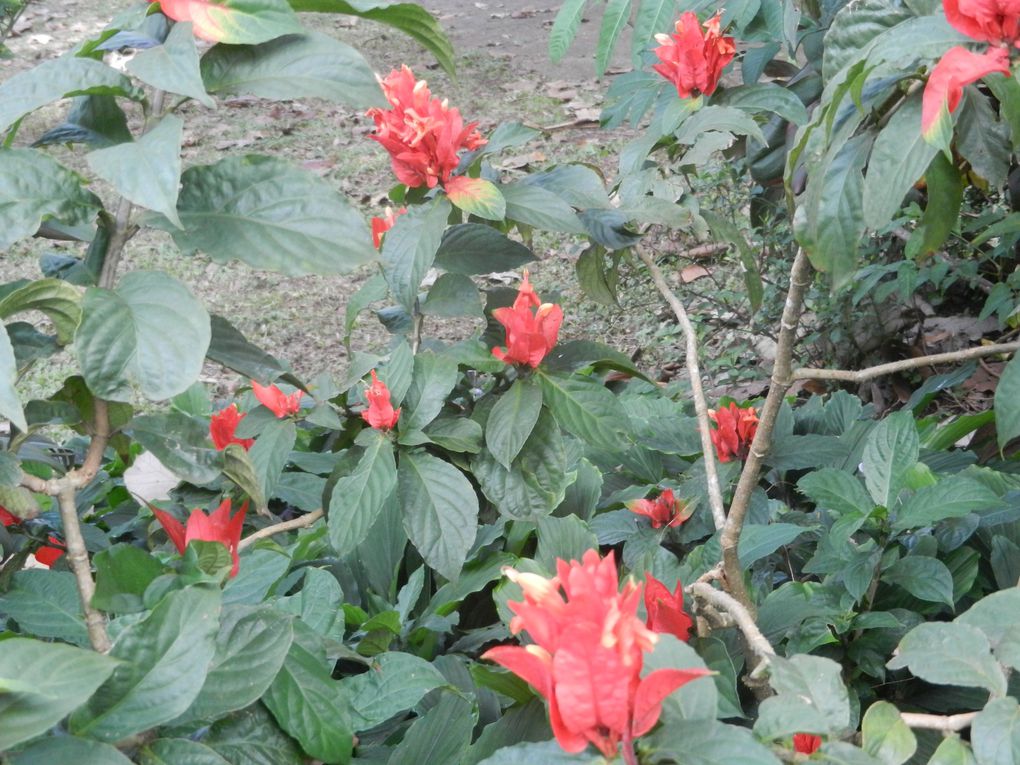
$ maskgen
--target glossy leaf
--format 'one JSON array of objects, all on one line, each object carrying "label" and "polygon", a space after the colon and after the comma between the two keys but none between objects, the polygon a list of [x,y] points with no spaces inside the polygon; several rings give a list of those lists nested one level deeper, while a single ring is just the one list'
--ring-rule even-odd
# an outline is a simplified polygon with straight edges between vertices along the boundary
[{"label": "glossy leaf", "polygon": [[944,738],[929,761],[927,765],[976,765],[976,761],[970,747],[960,739],[958,735],[953,734]]},{"label": "glossy leaf", "polygon": [[84,620],[73,574],[69,572],[37,570],[18,571],[13,577],[13,586],[0,597],[0,611],[18,623],[24,632],[40,638],[54,638],[83,645],[88,643]]},{"label": "glossy leaf", "polygon": [[451,209],[449,202],[440,198],[425,206],[415,208],[400,216],[384,238],[382,249],[383,271],[393,296],[410,313],[413,309],[422,280],[436,257]]},{"label": "glossy leaf", "polygon": [[979,765],[1012,765],[1020,760],[1020,705],[1015,698],[999,698],[989,702],[973,721],[971,729],[971,741],[974,755]]},{"label": "glossy leaf", "polygon": [[351,699],[351,705],[354,715],[354,727],[356,731],[368,730],[415,706],[426,693],[447,684],[446,679],[433,665],[418,657],[410,654],[397,652],[385,652],[373,658],[372,666],[365,672],[343,681],[344,686]]},{"label": "glossy leaf", "polygon": [[936,558],[915,555],[902,558],[882,573],[881,580],[901,586],[915,597],[924,601],[942,603],[952,608],[954,602],[953,591],[953,578],[947,566]]},{"label": "glossy leaf", "polygon": [[609,449],[620,448],[628,429],[626,416],[612,392],[596,379],[578,376],[563,377],[540,373],[539,378],[545,404],[562,427],[587,443]]},{"label": "glossy leaf", "polygon": [[350,475],[341,477],[333,487],[327,515],[330,543],[339,556],[349,556],[366,537],[378,518],[386,502],[391,501],[397,481],[397,473],[392,444],[385,433],[376,431],[372,435],[356,467]]},{"label": "glossy leaf", "polygon": [[909,471],[917,462],[919,451],[919,441],[915,424],[909,411],[900,411],[882,420],[870,433],[863,454],[863,469],[866,487],[875,503],[890,508],[894,507],[901,490],[905,488]]},{"label": "glossy leaf", "polygon": [[70,342],[81,317],[81,292],[67,282],[57,279],[48,278],[34,280],[4,295],[0,302],[0,318],[6,319],[16,314],[27,311],[39,311],[46,314],[56,329],[58,343],[66,345]]},{"label": "glossy leaf", "polygon": [[901,765],[909,760],[914,754],[917,748],[917,740],[913,733],[903,720],[895,706],[887,701],[881,701],[870,706],[862,721],[862,744],[865,751],[886,765]]},{"label": "glossy leaf", "polygon": [[56,763],[75,763],[75,765],[131,765],[131,761],[117,749],[111,745],[70,736],[60,736],[41,739],[12,755],[10,759],[11,765],[52,765]]},{"label": "glossy leaf", "polygon": [[914,675],[931,683],[985,688],[995,694],[1005,694],[1006,680],[1002,670],[991,654],[988,639],[977,628],[961,623],[932,623],[920,624],[904,636],[899,645],[897,653],[887,664],[890,669],[909,668]]},{"label": "glossy leaf", "polygon": [[303,765],[307,761],[292,738],[282,732],[264,706],[257,704],[215,723],[203,738],[202,743],[217,752],[233,765]]},{"label": "glossy leaf", "polygon": [[976,480],[955,476],[950,479],[944,479],[933,485],[923,487],[906,499],[894,519],[891,529],[898,531],[931,525],[945,519],[965,516],[972,512],[978,512],[999,506],[1002,502],[991,489]]},{"label": "glossy leaf", "polygon": [[517,181],[500,187],[506,202],[506,216],[508,220],[519,222],[538,229],[574,234],[585,234],[586,230],[571,205],[553,191],[536,184]]},{"label": "glossy leaf", "polygon": [[455,206],[471,215],[490,220],[501,221],[506,214],[506,202],[498,187],[491,182],[481,178],[473,178],[465,176],[455,176],[445,183],[445,189],[450,200]]},{"label": "glossy leaf", "polygon": [[420,765],[424,763],[451,763],[458,762],[470,743],[477,714],[470,700],[458,694],[449,692],[442,694],[437,704],[411,725],[388,759],[387,765]]},{"label": "glossy leaf", "polygon": [[451,317],[481,317],[483,312],[478,288],[469,276],[456,273],[447,273],[441,275],[430,288],[426,300],[421,306],[421,313],[426,316]]},{"label": "glossy leaf", "polygon": [[460,378],[457,362],[448,355],[429,352],[419,352],[414,359],[414,369],[411,384],[403,402],[404,410],[402,414],[403,423],[402,427],[408,429],[423,429],[442,411],[447,399]]},{"label": "glossy leaf", "polygon": [[129,544],[121,543],[113,546],[96,554],[93,559],[96,570],[96,589],[92,601],[94,607],[104,611],[118,613],[144,611],[143,596],[148,585],[163,572],[163,565],[154,557],[144,550]]},{"label": "glossy leaf", "polygon": [[996,421],[996,429],[999,448],[1003,449],[1009,441],[1020,435],[1020,355],[1014,355],[1006,365],[999,379],[994,396],[994,405]]},{"label": "glossy leaf", "polygon": [[181,738],[161,738],[145,746],[139,754],[139,765],[230,765],[230,763],[210,748],[199,742]]},{"label": "glossy leaf", "polygon": [[486,446],[491,454],[507,471],[529,437],[541,413],[542,401],[542,389],[534,379],[517,379],[510,388],[500,396],[490,412],[485,427]]},{"label": "glossy leaf", "polygon": [[443,233],[441,244],[435,254],[435,265],[451,273],[469,275],[515,270],[535,259],[534,253],[521,243],[511,240],[494,228],[483,224],[469,223],[452,226]]}]

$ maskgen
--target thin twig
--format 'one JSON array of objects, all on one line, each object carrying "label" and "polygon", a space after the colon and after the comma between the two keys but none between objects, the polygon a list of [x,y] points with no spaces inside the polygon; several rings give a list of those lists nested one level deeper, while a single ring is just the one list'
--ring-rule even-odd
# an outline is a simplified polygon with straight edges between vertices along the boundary
[{"label": "thin twig", "polygon": [[75,577],[84,613],[87,632],[91,643],[96,652],[107,653],[112,645],[106,630],[106,622],[102,613],[93,608],[91,601],[95,591],[88,554],[78,519],[76,503],[76,489],[70,483],[57,495],[62,522],[68,562]]},{"label": "thin twig", "polygon": [[726,520],[724,504],[716,466],[715,452],[711,439],[707,404],[703,388],[698,360],[698,345],[695,331],[683,304],[669,286],[662,273],[649,254],[638,245],[635,251],[648,270],[654,283],[674,312],[684,335],[686,343],[685,360],[691,386],[704,460],[709,502],[716,530],[723,528]]},{"label": "thin twig", "polygon": [[685,589],[693,596],[704,601],[715,609],[723,611],[730,616],[743,635],[748,645],[759,658],[766,662],[776,655],[774,649],[758,628],[750,611],[729,594],[713,587],[710,584],[698,581]]},{"label": "thin twig", "polygon": [[721,543],[726,590],[753,614],[754,606],[744,582],[744,571],[738,556],[738,546],[740,535],[754,489],[757,485],[762,462],[771,444],[772,433],[787,390],[792,383],[792,356],[806,289],[811,282],[811,267],[805,252],[798,248],[790,273],[790,283],[782,316],[770,386],[761,414],[759,423],[732,500],[721,537]]},{"label": "thin twig", "polygon": [[322,517],[324,513],[322,509],[318,509],[307,514],[294,519],[269,526],[254,532],[239,542],[238,549],[243,549],[262,539],[271,537],[277,534],[292,530],[305,528],[310,526]]},{"label": "thin twig", "polygon": [[901,713],[901,717],[908,727],[922,729],[935,730],[945,732],[954,732],[962,730],[970,726],[979,712],[969,712],[945,716],[920,713]]},{"label": "thin twig", "polygon": [[812,379],[859,383],[883,376],[921,367],[959,362],[993,355],[1014,353],[1020,350],[1020,342],[1012,342],[974,347],[962,350],[935,354],[878,365],[861,370],[847,370],[804,368],[794,370],[791,377],[795,380]]}]

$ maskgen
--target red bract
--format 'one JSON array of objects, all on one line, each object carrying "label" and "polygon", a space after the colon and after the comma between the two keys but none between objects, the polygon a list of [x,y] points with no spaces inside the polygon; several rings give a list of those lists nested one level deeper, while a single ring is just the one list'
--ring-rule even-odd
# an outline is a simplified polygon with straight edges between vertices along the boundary
[{"label": "red bract", "polygon": [[381,217],[373,217],[371,220],[371,226],[374,248],[379,249],[382,243],[383,236],[395,223],[398,216],[406,213],[407,209],[403,207],[395,211],[391,208],[388,208],[385,216]]},{"label": "red bract", "polygon": [[551,579],[506,568],[505,574],[524,589],[524,601],[508,603],[515,616],[509,626],[514,634],[526,629],[535,644],[527,646],[498,646],[482,656],[500,664],[530,683],[548,702],[551,727],[561,748],[575,754],[593,742],[608,759],[615,757],[621,741],[626,744],[650,730],[658,720],[662,701],[680,686],[707,673],[701,669],[658,669],[641,678],[644,652],[651,650],[658,638],[637,616],[642,586],[629,580],[620,592],[613,553],[601,559],[595,550],[587,551],[581,562],[557,560],[557,575]]},{"label": "red bract", "polygon": [[525,271],[518,295],[512,306],[495,309],[492,314],[506,329],[506,341],[507,349],[493,348],[492,352],[495,357],[509,364],[525,364],[535,369],[556,344],[559,330],[563,320],[563,312],[559,305],[546,303],[542,305],[530,283],[527,271]]},{"label": "red bract", "polygon": [[289,395],[285,394],[275,385],[263,386],[252,379],[251,384],[253,392],[257,400],[272,412],[278,419],[296,413],[300,410],[300,401],[304,392],[299,390]]},{"label": "red bract", "polygon": [[383,430],[388,430],[394,428],[400,416],[400,408],[394,410],[391,403],[390,392],[385,383],[377,379],[376,370],[371,371],[372,382],[364,394],[369,404],[368,408],[360,414],[371,427]]},{"label": "red bract", "polygon": [[708,415],[717,426],[711,431],[710,435],[720,462],[728,462],[735,459],[745,460],[758,426],[758,417],[754,407],[742,408],[731,402],[728,407],[717,410],[709,410]]},{"label": "red bract", "polygon": [[399,70],[393,70],[381,83],[383,91],[392,108],[388,109],[374,108],[368,110],[367,115],[375,121],[377,131],[371,136],[390,153],[393,171],[401,182],[412,188],[425,185],[432,188],[441,182],[446,182],[459,163],[458,153],[463,149],[473,150],[487,143],[476,130],[477,122],[464,125],[458,109],[449,107],[446,101],[432,97],[425,80],[415,80],[412,70],[405,65]]},{"label": "red bract", "polygon": [[944,0],[943,6],[947,21],[960,32],[975,39],[995,44],[1004,44],[1020,47],[1020,0]]},{"label": "red bract", "polygon": [[990,48],[982,54],[977,54],[959,45],[947,51],[931,71],[923,93],[922,106],[922,133],[926,136],[930,136],[938,126],[943,104],[946,104],[950,114],[956,109],[962,97],[964,87],[990,74],[998,72],[1010,76],[1009,54],[1006,49],[999,47]]},{"label": "red bract", "polygon": [[695,13],[688,11],[681,15],[675,26],[675,35],[660,34],[655,37],[661,46],[653,50],[661,62],[651,68],[674,84],[681,98],[690,98],[695,92],[709,96],[715,91],[723,69],[735,56],[734,38],[721,35],[719,13],[705,22],[703,31]]},{"label": "red bract", "polygon": [[646,624],[649,629],[657,633],[671,634],[686,642],[693,624],[691,617],[683,610],[683,585],[678,581],[673,593],[660,581],[650,574],[646,574],[644,600],[647,616]]},{"label": "red bract", "polygon": [[207,0],[161,0],[160,5],[163,14],[176,21],[185,22],[190,21],[193,25],[193,31],[196,36],[211,42],[216,42],[224,38],[223,23],[228,18],[231,11],[220,3]]},{"label": "red bract", "polygon": [[801,733],[793,735],[793,745],[796,752],[809,755],[812,754],[820,748],[822,741],[821,736]]},{"label": "red bract", "polygon": [[671,489],[665,489],[656,500],[645,499],[633,500],[625,504],[628,510],[636,514],[648,517],[653,528],[669,527],[678,526],[689,519],[693,511],[693,507],[683,503],[678,503]]},{"label": "red bract", "polygon": [[[61,541],[51,534],[47,540],[55,546],[42,546],[37,549],[34,554],[36,561],[45,566],[50,567],[61,557],[65,554],[66,550]],[[19,525],[22,521],[22,519],[9,512],[6,508],[0,506],[0,523],[6,527]]]},{"label": "red bract", "polygon": [[229,497],[222,501],[218,508],[210,515],[206,515],[201,509],[194,509],[189,517],[185,526],[169,513],[150,506],[157,519],[163,527],[180,554],[184,553],[188,544],[193,540],[218,542],[225,545],[231,552],[233,563],[230,576],[235,577],[239,568],[238,546],[248,505],[247,500],[243,503],[241,509],[231,517],[231,501]]},{"label": "red bract", "polygon": [[236,404],[232,404],[212,415],[210,422],[210,436],[217,450],[222,450],[231,444],[239,444],[247,451],[254,443],[254,439],[243,439],[235,437],[235,432],[240,422],[247,416],[239,412]]}]

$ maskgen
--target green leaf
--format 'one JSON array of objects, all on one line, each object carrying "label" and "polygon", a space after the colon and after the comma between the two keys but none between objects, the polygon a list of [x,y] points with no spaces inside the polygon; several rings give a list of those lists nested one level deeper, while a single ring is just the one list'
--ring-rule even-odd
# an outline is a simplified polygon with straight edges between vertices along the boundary
[{"label": "green leaf", "polygon": [[952,734],[943,739],[929,761],[927,765],[976,765],[976,761],[970,747],[962,741],[958,735]]},{"label": "green leaf", "polygon": [[942,479],[934,485],[922,487],[904,502],[902,508],[896,513],[892,528],[893,532],[929,526],[945,519],[965,516],[972,512],[978,512],[1000,506],[1002,502],[990,488],[976,480],[958,476]]},{"label": "green leaf", "polygon": [[971,728],[971,742],[976,760],[979,765],[1014,765],[1020,761],[1020,705],[1015,698],[1001,698],[989,702],[973,721]]},{"label": "green leaf", "polygon": [[26,748],[12,755],[10,761],[11,765],[54,765],[54,763],[75,763],[75,765],[131,765],[131,761],[116,748],[108,744],[67,736],[61,736],[38,740]]},{"label": "green leaf", "polygon": [[865,484],[874,502],[887,508],[893,508],[901,491],[906,487],[908,473],[917,462],[919,453],[919,440],[915,423],[909,411],[900,411],[882,420],[870,433],[863,452],[862,459]]},{"label": "green leaf", "polygon": [[[650,761],[655,764],[681,762],[685,765],[777,765],[781,762],[771,751],[756,740],[748,729],[707,719],[691,720],[675,720],[661,728],[649,738],[658,749]],[[706,681],[699,680],[694,682],[701,683]]]},{"label": "green leaf", "polygon": [[88,288],[82,306],[82,319],[75,337],[76,355],[89,388],[96,395],[112,401],[133,401],[133,385],[151,400],[164,400],[185,391],[199,376],[211,336],[209,317],[205,309],[184,284],[162,272],[150,271],[132,271],[123,276],[115,290]]},{"label": "green leaf", "polygon": [[354,717],[353,726],[356,731],[368,730],[413,707],[429,692],[447,684],[445,677],[432,664],[414,655],[397,652],[385,652],[374,657],[368,671],[343,681],[343,685],[350,698]]},{"label": "green leaf", "polygon": [[955,165],[947,159],[943,153],[939,151],[932,161],[925,174],[927,186],[927,202],[920,223],[908,242],[906,254],[910,258],[925,257],[938,250],[951,234],[957,223],[965,186],[964,180]]},{"label": "green leaf", "polygon": [[915,555],[902,558],[882,573],[881,581],[899,585],[915,597],[923,601],[943,603],[952,608],[954,603],[952,575],[944,563],[935,558]]},{"label": "green leaf", "polygon": [[350,555],[366,537],[379,516],[385,503],[390,500],[397,482],[397,474],[392,445],[386,434],[376,431],[373,435],[353,472],[339,479],[332,490],[327,516],[330,543],[339,556]]},{"label": "green leaf", "polygon": [[713,97],[713,103],[734,107],[754,114],[764,111],[769,111],[798,126],[806,124],[809,119],[807,111],[799,97],[791,90],[774,83],[757,83],[729,88]]},{"label": "green leaf", "polygon": [[822,734],[834,734],[842,732],[850,723],[850,708],[847,690],[842,680],[840,665],[828,658],[799,654],[788,658],[776,657],[772,659],[772,673],[771,684],[777,692],[776,696],[767,699],[760,705],[760,715],[754,726],[755,733],[762,738],[771,739],[785,738],[799,732]]},{"label": "green leaf", "polygon": [[100,199],[82,186],[82,178],[48,156],[34,149],[2,148],[0,152],[0,249],[7,249],[16,242],[35,233],[44,221],[54,219],[66,225],[81,225],[90,223],[102,206]]},{"label": "green leaf", "polygon": [[81,606],[74,577],[70,572],[37,570],[20,571],[14,574],[12,587],[0,597],[0,612],[17,622],[23,632],[42,638],[55,638],[83,645],[88,642]]},{"label": "green leaf", "polygon": [[539,185],[522,181],[499,186],[506,201],[506,219],[548,231],[585,235],[586,229],[577,216],[572,206],[556,193]]},{"label": "green leaf", "polygon": [[262,497],[273,497],[276,485],[292,451],[297,437],[297,428],[292,419],[276,419],[271,421],[262,428],[256,442],[247,453],[261,483]]},{"label": "green leaf", "polygon": [[[267,501],[257,469],[248,452],[241,444],[229,444],[222,452],[222,472],[224,476],[235,484],[243,493],[247,495],[257,508],[265,507]],[[317,505],[311,509],[318,509]]]},{"label": "green leaf", "polygon": [[478,763],[478,765],[540,765],[604,765],[605,758],[588,750],[588,753],[572,754],[565,752],[555,740],[538,743],[523,743],[498,749],[495,753]]},{"label": "green leaf", "polygon": [[223,95],[234,94],[249,94],[268,99],[320,98],[362,109],[387,104],[372,70],[361,54],[350,46],[327,35],[315,32],[307,32],[302,34],[288,35],[257,46],[239,46],[217,45],[202,57],[202,77],[209,92]]},{"label": "green leaf", "polygon": [[771,554],[783,546],[790,543],[806,531],[804,527],[795,524],[781,523],[771,523],[769,524],[745,524],[742,529],[738,546],[738,553],[741,565],[748,568],[755,562]]},{"label": "green leaf", "polygon": [[756,121],[742,110],[733,107],[713,105],[701,108],[682,122],[675,133],[676,139],[679,143],[693,145],[699,137],[710,131],[723,131],[739,135],[746,135],[765,145],[769,144]]},{"label": "green leaf", "polygon": [[111,677],[71,719],[71,728],[74,733],[112,742],[173,720],[189,707],[200,691],[214,652],[214,638],[217,629],[221,598],[219,589],[199,585],[168,593],[145,619],[126,628],[119,636],[110,652],[110,656],[124,660]]},{"label": "green leaf", "polygon": [[456,580],[474,540],[478,523],[478,500],[470,483],[461,472],[452,465],[425,452],[416,450],[401,452],[398,473],[398,494],[403,513],[404,528],[408,536],[428,565],[450,580]]},{"label": "green leaf", "polygon": [[264,548],[242,551],[240,557],[240,566],[238,575],[228,581],[223,593],[223,605],[240,604],[249,604],[253,605],[261,603],[272,588],[286,573],[290,564],[290,556],[273,549]]},{"label": "green leaf", "polygon": [[56,329],[58,342],[63,345],[69,344],[81,318],[81,292],[69,283],[58,279],[47,278],[32,281],[6,294],[0,301],[0,318],[5,319],[20,312],[31,311],[40,311],[48,317]]},{"label": "green leaf", "polygon": [[[692,720],[699,720],[706,724],[715,720],[718,706],[718,692],[711,676],[705,676],[691,681],[677,689],[663,701],[661,720],[664,728]],[[642,677],[658,669],[707,669],[706,664],[693,648],[673,635],[665,633],[659,635],[659,639],[651,653],[646,655],[642,672]]]},{"label": "green leaf", "polygon": [[155,558],[144,550],[129,544],[122,543],[113,546],[96,554],[93,559],[96,570],[96,589],[92,601],[93,607],[103,611],[119,613],[134,612],[145,610],[142,597],[149,584],[163,572],[163,565]]},{"label": "green leaf", "polygon": [[33,143],[33,147],[52,144],[75,143],[79,142],[98,147],[106,146],[132,140],[125,114],[112,95],[89,95],[75,97],[67,117],[64,122],[48,130]]},{"label": "green leaf", "polygon": [[448,396],[454,388],[459,378],[457,362],[449,356],[430,352],[422,352],[415,355],[412,380],[404,402],[401,427],[408,430],[421,429],[427,426],[442,410]]},{"label": "green leaf", "polygon": [[182,716],[181,720],[213,719],[246,707],[259,699],[273,681],[283,664],[293,640],[292,620],[271,607],[252,608],[241,606],[228,606],[224,610],[215,642],[215,651],[202,689],[189,708]]},{"label": "green leaf", "polygon": [[0,750],[7,750],[17,744],[44,733],[89,698],[114,670],[117,662],[100,654],[56,643],[49,643],[21,638],[12,638],[3,642],[3,650],[0,654],[0,711],[3,721],[0,727]]},{"label": "green leaf", "polygon": [[461,417],[449,417],[441,416],[432,422],[425,431],[426,436],[434,443],[449,451],[475,454],[479,452],[482,446],[483,432],[481,426],[475,421]]},{"label": "green leaf", "polygon": [[447,181],[444,187],[450,201],[458,208],[472,215],[489,220],[502,221],[506,214],[506,202],[499,188],[491,182],[481,178],[473,178],[465,176],[456,176]]},{"label": "green leaf", "polygon": [[28,432],[28,427],[21,401],[16,389],[16,383],[18,379],[18,364],[5,325],[0,331],[0,415],[10,420],[13,425],[23,432]]},{"label": "green leaf", "polygon": [[241,157],[229,157],[211,165],[191,167],[183,173],[177,212],[186,230],[171,232],[178,247],[187,254],[201,250],[221,264],[237,258],[256,269],[270,270],[289,275],[343,273],[377,258],[368,227],[361,215],[327,182],[312,173],[275,158],[248,155]]},{"label": "green leaf", "polygon": [[220,453],[209,446],[208,427],[203,421],[176,411],[170,411],[163,414],[143,415],[132,420],[129,429],[134,439],[153,454],[165,467],[180,477],[192,483],[203,484],[215,480],[220,471]]},{"label": "green leaf", "polygon": [[609,449],[619,449],[625,441],[628,425],[625,414],[616,397],[597,379],[579,376],[561,377],[547,374],[539,370],[538,374],[545,404],[562,427],[588,444]]},{"label": "green leaf", "polygon": [[612,52],[615,47],[621,33],[629,20],[631,11],[632,0],[609,0],[605,9],[596,50],[596,75],[602,77],[608,65]]},{"label": "green leaf", "polygon": [[215,103],[208,95],[202,81],[199,58],[191,23],[175,23],[163,44],[138,51],[127,63],[127,70],[139,79],[152,87],[191,98],[210,108],[215,108]]},{"label": "green leaf", "polygon": [[994,396],[994,406],[996,421],[997,440],[1000,449],[1004,449],[1008,442],[1020,435],[1020,354],[1016,354],[1006,365],[999,379]]},{"label": "green leaf", "polygon": [[516,380],[508,391],[502,394],[490,411],[485,427],[486,446],[491,454],[507,471],[529,437],[540,415],[542,404],[542,389],[533,378]]},{"label": "green leaf", "polygon": [[282,364],[275,358],[248,341],[228,320],[215,314],[211,318],[211,340],[206,354],[207,358],[245,377],[265,383],[275,380],[286,371]]},{"label": "green leaf", "polygon": [[139,765],[232,765],[212,749],[198,742],[180,738],[173,739],[163,738],[152,742],[144,747],[139,754]]},{"label": "green leaf", "polygon": [[125,95],[139,101],[143,94],[131,84],[130,79],[105,64],[90,58],[66,55],[59,58],[42,62],[27,70],[7,78],[0,88],[0,132],[5,131],[24,116],[42,106],[67,96],[90,94]]},{"label": "green leaf", "polygon": [[917,740],[913,733],[903,720],[895,706],[887,701],[879,701],[870,706],[862,721],[863,750],[886,765],[901,765],[909,760],[914,754],[917,748]]},{"label": "green leaf", "polygon": [[619,303],[617,298],[615,274],[606,270],[604,249],[598,245],[591,245],[581,253],[575,265],[575,270],[578,284],[585,296],[598,303],[613,307],[619,307]]},{"label": "green leaf", "polygon": [[[867,0],[843,7],[835,16],[826,35],[822,70],[824,79],[827,83],[841,71],[866,55],[870,44],[881,34],[913,16],[908,7],[891,3],[886,0]],[[920,132],[915,126],[914,132]]]},{"label": "green leaf", "polygon": [[454,225],[443,234],[441,243],[435,254],[435,265],[451,273],[469,275],[515,270],[535,259],[534,253],[521,243],[511,240],[491,226],[473,223]]},{"label": "green leaf", "polygon": [[988,639],[977,628],[961,623],[931,623],[920,624],[904,636],[894,656],[886,665],[891,669],[909,668],[914,675],[931,683],[986,688],[994,694],[1006,694],[1006,680],[1002,670],[991,654]]},{"label": "green leaf", "polygon": [[112,185],[119,194],[139,206],[163,214],[180,229],[181,225],[176,209],[181,171],[181,146],[184,120],[173,114],[166,116],[155,126],[136,141],[96,150],[85,156],[89,166],[95,174]]},{"label": "green leaf", "polygon": [[295,622],[295,640],[291,645],[283,667],[262,699],[282,728],[297,740],[308,755],[326,762],[344,764],[350,761],[353,738],[346,709],[347,701],[340,683],[332,679],[319,638],[300,622]]},{"label": "green leaf", "polygon": [[632,57],[636,65],[640,60],[640,56],[656,33],[671,32],[676,14],[676,0],[641,0],[640,6],[635,16],[631,41]]},{"label": "green leaf", "polygon": [[425,763],[458,763],[471,742],[472,732],[478,715],[472,702],[463,696],[449,692],[442,695],[438,703],[412,724],[387,761],[387,765],[421,765]]},{"label": "green leaf", "polygon": [[566,561],[575,560],[580,561],[587,550],[598,548],[598,540],[586,522],[577,516],[568,516],[562,517],[544,516],[537,519],[537,532],[538,544],[535,554],[535,560],[547,570],[552,571],[556,570],[556,560],[561,559]]},{"label": "green leaf", "polygon": [[430,288],[426,300],[421,306],[421,313],[426,316],[451,317],[481,317],[483,312],[477,287],[469,276],[455,273],[447,273],[441,275]]},{"label": "green leaf", "polygon": [[233,765],[304,765],[307,761],[292,738],[282,732],[271,715],[262,704],[257,704],[214,723],[201,742],[217,752]]},{"label": "green leaf", "polygon": [[387,233],[382,246],[383,271],[393,296],[409,312],[413,311],[422,280],[435,259],[451,209],[448,201],[438,197],[426,206],[414,207],[406,214],[399,217],[394,225]]},{"label": "green leaf", "polygon": [[561,60],[570,46],[580,26],[584,9],[586,4],[586,0],[565,0],[556,15],[549,37],[549,57],[554,64]]},{"label": "green leaf", "polygon": [[873,509],[874,503],[859,480],[849,473],[833,468],[823,468],[811,472],[800,479],[797,485],[800,490],[819,505],[837,512],[843,515],[855,513],[868,513]]}]

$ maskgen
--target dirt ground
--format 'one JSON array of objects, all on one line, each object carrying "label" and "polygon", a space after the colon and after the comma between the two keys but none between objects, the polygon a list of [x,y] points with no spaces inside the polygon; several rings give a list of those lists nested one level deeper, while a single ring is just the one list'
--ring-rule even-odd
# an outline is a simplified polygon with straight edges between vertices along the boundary
[{"label": "dirt ground", "polygon": [[[483,134],[507,119],[549,128],[542,138],[501,162],[507,173],[543,168],[559,161],[584,161],[613,176],[617,152],[629,133],[601,131],[596,120],[607,81],[596,81],[593,57],[598,31],[597,18],[582,24],[577,40],[561,63],[553,66],[547,55],[548,35],[559,3],[535,4],[513,0],[430,0],[426,4],[450,35],[457,57],[457,80],[451,82],[428,54],[408,38],[384,26],[340,15],[304,14],[304,25],[333,35],[357,47],[376,70],[383,73],[405,62],[428,80],[433,91],[460,108],[466,120],[479,120]],[[164,233],[146,231],[129,244],[128,267],[165,269],[190,285],[212,311],[228,317],[252,340],[289,363],[307,378],[324,371],[340,377],[347,365],[340,335],[346,300],[372,272],[371,268],[340,277],[286,278],[235,264],[218,267],[203,257],[182,257]],[[318,101],[267,102],[249,98],[226,98],[212,111],[192,102],[185,105],[185,165],[214,161],[228,153],[261,153],[282,156],[324,176],[369,215],[378,214],[393,179],[386,154],[367,137],[372,125],[364,116],[336,104]],[[531,271],[539,292],[559,291],[567,317],[561,337],[594,336],[630,354],[642,355],[642,362],[651,372],[679,357],[672,326],[650,286],[623,278],[620,311],[594,305],[579,294],[573,272],[581,242],[567,238],[535,237],[539,261]],[[7,43],[15,58],[0,63],[0,80],[60,52],[101,29],[113,14],[131,5],[131,0],[33,0]],[[75,247],[42,240],[21,242],[0,259],[2,281],[37,274],[37,259],[44,251],[77,252]],[[23,124],[17,143],[26,143],[59,121],[67,107],[65,103],[48,108]],[[385,348],[387,334],[370,314],[364,314],[354,346],[365,350]],[[65,373],[59,364],[50,364],[24,383],[35,397],[54,387]],[[443,339],[460,339],[479,327],[437,323],[426,327],[427,334]],[[206,379],[224,396],[238,380],[209,366]],[[72,167],[83,168],[83,146],[72,150],[56,147],[53,154]],[[610,73],[627,69],[627,45],[622,45]],[[110,194],[93,187],[111,205]]]}]

